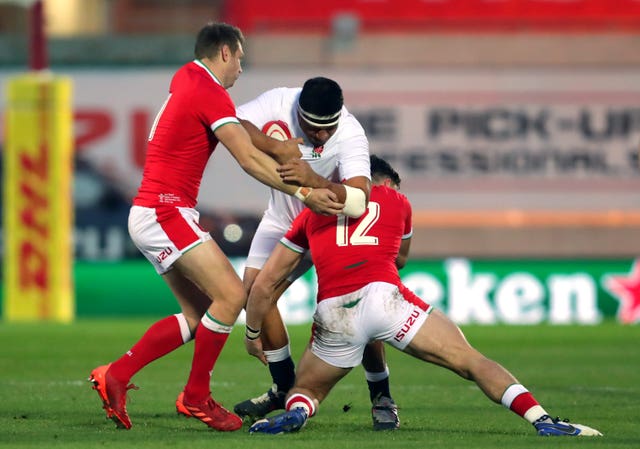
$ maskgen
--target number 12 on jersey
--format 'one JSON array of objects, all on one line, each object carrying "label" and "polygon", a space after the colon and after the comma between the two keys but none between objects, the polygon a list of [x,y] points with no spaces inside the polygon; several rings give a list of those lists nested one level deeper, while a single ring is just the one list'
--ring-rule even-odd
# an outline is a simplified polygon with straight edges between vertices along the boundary
[{"label": "number 12 on jersey", "polygon": [[351,245],[378,245],[378,237],[367,234],[378,220],[380,216],[380,204],[370,201],[368,204],[367,210],[364,215],[357,219],[360,221],[353,231],[352,235],[349,238],[349,222],[353,220],[343,215],[337,215],[336,240],[337,246],[341,247]]}]

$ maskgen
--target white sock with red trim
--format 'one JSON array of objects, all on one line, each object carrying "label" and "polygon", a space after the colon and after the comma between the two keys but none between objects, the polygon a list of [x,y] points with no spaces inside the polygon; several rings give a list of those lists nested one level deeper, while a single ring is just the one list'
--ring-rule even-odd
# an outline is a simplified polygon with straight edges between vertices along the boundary
[{"label": "white sock with red trim", "polygon": [[296,408],[301,408],[305,410],[308,417],[314,416],[316,412],[316,408],[314,400],[305,395],[299,393],[295,393],[288,398],[286,402],[286,410],[289,411]]},{"label": "white sock with red trim", "polygon": [[546,411],[540,405],[530,392],[525,387],[520,384],[511,384],[505,391],[501,399],[503,406],[511,410],[533,424],[544,415],[548,415]]}]

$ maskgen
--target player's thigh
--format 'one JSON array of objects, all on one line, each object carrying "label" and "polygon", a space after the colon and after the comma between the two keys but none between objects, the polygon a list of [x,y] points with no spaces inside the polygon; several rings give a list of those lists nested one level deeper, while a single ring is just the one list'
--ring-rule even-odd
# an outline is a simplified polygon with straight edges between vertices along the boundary
[{"label": "player's thigh", "polygon": [[175,269],[179,270],[181,274],[191,281],[213,301],[230,301],[242,308],[246,300],[246,296],[240,279],[227,257],[213,240],[208,240],[184,253],[174,264]]},{"label": "player's thigh", "polygon": [[319,358],[307,347],[298,364],[296,376],[295,388],[299,390],[305,390],[309,392],[321,402],[340,379],[350,372],[351,368],[340,368],[329,364]]},{"label": "player's thigh", "polygon": [[476,356],[477,352],[471,347],[458,326],[439,310],[434,309],[404,351],[418,358],[459,372],[470,359]]}]

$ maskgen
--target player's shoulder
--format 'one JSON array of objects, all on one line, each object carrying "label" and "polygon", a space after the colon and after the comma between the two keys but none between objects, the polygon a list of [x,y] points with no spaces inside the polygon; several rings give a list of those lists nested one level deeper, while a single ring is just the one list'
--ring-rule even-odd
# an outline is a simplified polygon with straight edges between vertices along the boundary
[{"label": "player's shoulder", "polygon": [[198,61],[191,61],[180,68],[175,74],[172,81],[172,89],[187,93],[196,93],[198,97],[210,95],[228,97],[230,98],[227,91],[207,68]]},{"label": "player's shoulder", "polygon": [[264,99],[268,99],[272,101],[285,102],[290,102],[298,98],[301,88],[297,87],[275,87],[264,92],[260,95]]},{"label": "player's shoulder", "polygon": [[363,127],[355,116],[351,113],[343,106],[340,119],[339,131],[343,139],[346,138],[366,138],[365,131]]},{"label": "player's shoulder", "polygon": [[344,105],[341,112],[340,121],[346,125],[356,128],[361,129],[364,131],[362,126],[354,114],[352,114]]},{"label": "player's shoulder", "polygon": [[371,193],[370,198],[374,200],[396,201],[403,203],[409,203],[408,198],[404,194],[397,190],[393,188],[382,185],[373,185],[371,189]]}]

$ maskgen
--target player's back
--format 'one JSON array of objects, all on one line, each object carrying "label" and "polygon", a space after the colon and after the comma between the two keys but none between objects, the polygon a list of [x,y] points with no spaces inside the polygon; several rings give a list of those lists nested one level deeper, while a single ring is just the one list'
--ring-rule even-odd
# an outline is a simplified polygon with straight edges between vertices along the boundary
[{"label": "player's back", "polygon": [[407,198],[396,190],[383,186],[373,186],[367,210],[359,219],[352,219],[344,216],[330,217],[309,213],[309,219],[306,225],[306,234],[318,277],[319,291],[317,300],[352,292],[371,282],[380,281],[400,285],[400,278],[395,264],[402,238],[412,233],[411,206]]},{"label": "player's back", "polygon": [[159,112],[152,127],[149,137],[142,183],[134,204],[152,207],[161,204],[189,207],[195,206],[202,175],[210,156],[218,142],[212,130],[212,125],[218,121],[222,124],[235,120],[235,108],[227,92],[210,72],[199,62],[193,61],[180,68],[173,77],[168,97]]}]

